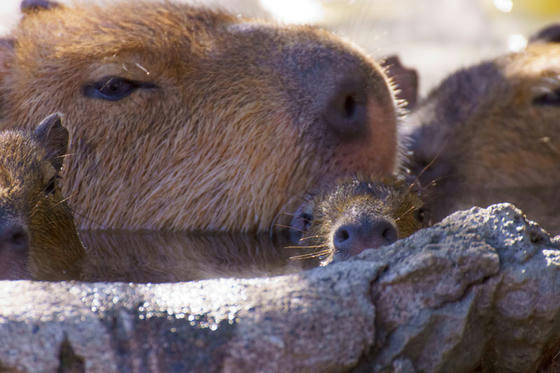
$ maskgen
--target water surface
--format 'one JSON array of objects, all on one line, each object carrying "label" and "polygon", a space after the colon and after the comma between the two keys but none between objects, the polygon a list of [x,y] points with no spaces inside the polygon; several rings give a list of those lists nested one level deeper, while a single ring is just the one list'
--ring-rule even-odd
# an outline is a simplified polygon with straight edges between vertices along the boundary
[{"label": "water surface", "polygon": [[282,234],[272,237],[265,235],[256,236],[241,234],[200,234],[145,232],[121,232],[81,231],[80,235],[88,256],[81,270],[85,281],[162,282],[190,281],[226,277],[247,278],[280,275],[297,272],[317,265],[318,261],[314,259],[301,260],[292,257],[305,253],[300,249],[293,248]]}]

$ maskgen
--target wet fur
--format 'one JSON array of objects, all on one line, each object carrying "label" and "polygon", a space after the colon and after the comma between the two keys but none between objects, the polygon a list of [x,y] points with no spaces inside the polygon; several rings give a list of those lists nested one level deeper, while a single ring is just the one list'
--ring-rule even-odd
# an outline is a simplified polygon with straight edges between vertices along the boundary
[{"label": "wet fur", "polygon": [[[14,253],[5,253],[14,261],[1,263],[8,268],[8,273],[0,273],[0,278],[22,279],[27,278],[46,280],[79,279],[81,265],[85,252],[78,237],[71,211],[65,202],[59,187],[55,186],[54,194],[45,195],[45,186],[56,173],[49,159],[48,151],[29,134],[18,131],[5,131],[0,133],[0,224],[15,222],[24,225],[29,235],[29,252],[17,259]],[[19,269],[12,273],[13,268]]]}]

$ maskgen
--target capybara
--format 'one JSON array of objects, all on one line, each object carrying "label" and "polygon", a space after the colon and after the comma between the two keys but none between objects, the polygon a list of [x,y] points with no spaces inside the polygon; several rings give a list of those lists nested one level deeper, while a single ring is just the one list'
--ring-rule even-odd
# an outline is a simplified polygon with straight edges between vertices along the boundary
[{"label": "capybara", "polygon": [[551,232],[560,233],[560,194],[558,190],[560,183],[560,44],[553,41],[560,40],[560,26],[538,34],[524,51],[505,55],[456,72],[443,81],[418,107],[407,120],[405,131],[410,135],[411,165],[412,173],[419,175],[420,183],[428,188],[425,203],[436,222],[456,210],[500,202],[512,202]]},{"label": "capybara", "polygon": [[357,254],[368,248],[376,248],[393,243],[398,239],[406,237],[430,223],[421,199],[414,183],[409,184],[402,179],[392,178],[377,182],[365,181],[354,178],[350,181],[338,183],[324,193],[319,193],[305,201],[296,212],[292,220],[290,236],[292,241],[301,247],[311,248],[311,253],[300,257],[321,256],[323,265],[335,259],[343,259]]},{"label": "capybara", "polygon": [[70,209],[66,204],[59,187],[59,173],[67,147],[68,133],[62,125],[59,114],[54,114],[43,120],[31,135],[20,131],[4,131],[0,133],[0,279],[28,279],[49,280],[78,279],[85,252],[79,239]]},{"label": "capybara", "polygon": [[14,123],[26,123],[27,128],[48,112],[60,111],[66,114],[71,139],[62,185],[81,229],[145,229],[211,231],[267,231],[278,215],[315,186],[346,176],[360,174],[376,177],[391,175],[399,166],[396,126],[398,109],[390,85],[380,66],[355,48],[326,31],[307,26],[280,26],[181,3],[136,1],[124,1],[101,5],[86,3],[69,6],[44,6],[45,1],[27,1],[25,15],[0,48],[0,113],[6,129]]}]

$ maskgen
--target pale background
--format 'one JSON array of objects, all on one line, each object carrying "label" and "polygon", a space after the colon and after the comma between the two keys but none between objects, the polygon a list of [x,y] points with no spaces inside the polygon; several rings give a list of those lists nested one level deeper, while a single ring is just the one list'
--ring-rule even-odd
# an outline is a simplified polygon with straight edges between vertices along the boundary
[{"label": "pale background", "polygon": [[[207,0],[200,0],[196,3],[223,7],[237,14],[277,19],[282,22],[316,24],[332,30],[357,44],[375,58],[391,54],[399,54],[406,65],[416,67],[420,73],[420,87],[423,94],[446,75],[456,69],[510,50],[518,50],[523,48],[528,35],[551,22],[560,21],[560,0]],[[0,33],[5,34],[19,19],[19,0],[0,0]],[[99,2],[107,0],[87,0]]]}]

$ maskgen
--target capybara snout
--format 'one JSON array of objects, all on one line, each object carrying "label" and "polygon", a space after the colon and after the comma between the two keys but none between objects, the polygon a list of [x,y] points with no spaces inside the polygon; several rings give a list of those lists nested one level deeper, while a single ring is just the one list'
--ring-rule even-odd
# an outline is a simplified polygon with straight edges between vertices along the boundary
[{"label": "capybara snout", "polygon": [[377,182],[354,178],[349,181],[339,181],[330,187],[318,192],[313,196],[308,197],[293,215],[289,235],[292,242],[303,248],[308,248],[312,252],[303,256],[319,257],[324,264],[336,259],[344,259],[358,254],[368,248],[376,248],[388,245],[400,238],[406,237],[429,224],[430,219],[426,215],[416,182],[410,184],[403,179],[394,177]]},{"label": "capybara snout", "polygon": [[76,4],[28,12],[11,36],[16,42],[0,51],[0,59],[7,67],[0,74],[5,126],[26,122],[28,128],[52,111],[65,112],[71,138],[62,186],[82,228],[247,231],[268,231],[281,213],[316,186],[349,175],[390,176],[397,168],[396,108],[390,87],[380,66],[357,49],[328,32],[308,26],[280,26],[179,3],[165,2],[121,1],[102,5]]}]

